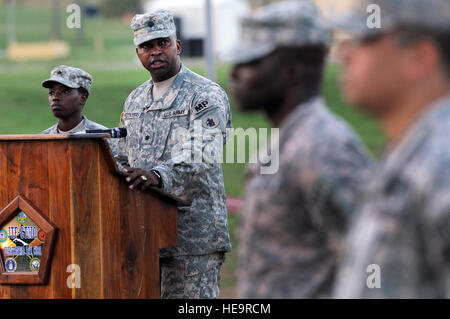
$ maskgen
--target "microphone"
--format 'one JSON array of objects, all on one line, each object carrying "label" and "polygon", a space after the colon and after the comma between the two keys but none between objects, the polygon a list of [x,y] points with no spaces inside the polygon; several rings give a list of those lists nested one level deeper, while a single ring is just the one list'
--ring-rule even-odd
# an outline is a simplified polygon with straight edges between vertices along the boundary
[{"label": "microphone", "polygon": [[94,129],[82,131],[75,133],[76,134],[96,134],[101,133],[105,134],[110,134],[112,138],[122,138],[127,136],[127,132],[126,128],[121,128],[115,127],[117,128],[107,129]]}]

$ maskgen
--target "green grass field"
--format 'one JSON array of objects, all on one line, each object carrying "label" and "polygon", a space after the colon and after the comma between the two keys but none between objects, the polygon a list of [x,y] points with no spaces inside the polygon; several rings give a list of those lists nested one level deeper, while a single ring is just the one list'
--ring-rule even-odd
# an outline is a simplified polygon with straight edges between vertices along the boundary
[{"label": "green grass field", "polygon": [[[48,106],[47,90],[41,87],[41,82],[48,77],[51,69],[60,64],[67,64],[85,69],[93,75],[94,79],[91,95],[85,108],[85,115],[90,119],[112,128],[118,125],[124,102],[128,94],[141,83],[147,80],[149,75],[140,65],[135,56],[129,25],[119,20],[108,20],[101,18],[83,18],[82,23],[85,40],[84,45],[76,44],[76,30],[65,28],[65,11],[61,11],[62,38],[70,43],[72,47],[71,55],[65,59],[19,63],[9,61],[5,59],[6,35],[6,21],[5,6],[0,3],[0,111],[0,134],[38,133],[56,122]],[[375,121],[345,103],[340,96],[338,85],[338,66],[329,64],[326,71],[323,89],[323,94],[329,107],[338,115],[349,122],[373,154],[377,152],[383,144],[384,138]],[[50,26],[51,16],[49,8],[19,8],[17,10],[17,33],[19,41],[45,41],[50,39]],[[245,164],[223,164],[225,185],[228,196],[243,196],[243,188]],[[229,223],[234,249],[228,256],[222,283],[222,288],[232,290],[236,281],[233,275],[236,263],[238,215],[230,215]],[[263,114],[244,114],[236,110],[232,101],[233,127],[250,128],[270,127]],[[227,90],[229,65],[219,65],[217,71],[218,83]],[[199,73],[204,74],[203,61],[185,59],[186,65]],[[104,51],[99,51],[94,48],[94,39],[104,39]]]}]

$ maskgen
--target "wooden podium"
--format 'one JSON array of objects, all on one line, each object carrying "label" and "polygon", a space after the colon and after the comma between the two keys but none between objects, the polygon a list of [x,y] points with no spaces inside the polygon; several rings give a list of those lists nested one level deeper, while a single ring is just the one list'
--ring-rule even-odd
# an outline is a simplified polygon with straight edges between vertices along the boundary
[{"label": "wooden podium", "polygon": [[159,249],[177,245],[177,206],[190,205],[187,201],[166,194],[155,188],[145,192],[131,191],[118,170],[104,135],[0,135],[0,298],[160,298]]}]

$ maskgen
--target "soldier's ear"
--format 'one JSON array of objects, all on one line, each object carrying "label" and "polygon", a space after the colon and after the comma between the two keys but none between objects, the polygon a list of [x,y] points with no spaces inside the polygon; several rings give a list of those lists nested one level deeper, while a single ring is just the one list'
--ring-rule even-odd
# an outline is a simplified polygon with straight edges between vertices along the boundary
[{"label": "soldier's ear", "polygon": [[182,45],[180,40],[178,39],[176,40],[177,50],[177,54],[180,55],[181,55],[182,51]]},{"label": "soldier's ear", "polygon": [[83,108],[87,101],[88,97],[89,94],[85,92],[81,92],[80,95],[80,103],[82,107]]}]

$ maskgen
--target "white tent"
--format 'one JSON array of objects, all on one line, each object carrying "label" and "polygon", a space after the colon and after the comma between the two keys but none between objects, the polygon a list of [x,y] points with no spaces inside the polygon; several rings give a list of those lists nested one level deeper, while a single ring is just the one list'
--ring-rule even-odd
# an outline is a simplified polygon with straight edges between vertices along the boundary
[{"label": "white tent", "polygon": [[[238,40],[239,32],[239,18],[248,13],[250,9],[246,1],[240,0],[212,0],[212,18],[213,34],[214,52],[218,55],[226,51]],[[144,7],[145,12],[150,12],[159,9],[165,9],[171,11],[175,17],[179,17],[181,21],[182,37],[187,40],[192,39],[205,39],[206,33],[205,0],[150,0]]]}]

